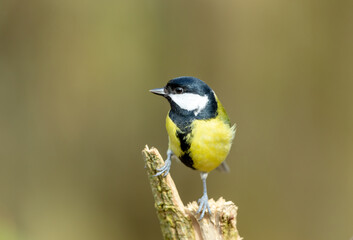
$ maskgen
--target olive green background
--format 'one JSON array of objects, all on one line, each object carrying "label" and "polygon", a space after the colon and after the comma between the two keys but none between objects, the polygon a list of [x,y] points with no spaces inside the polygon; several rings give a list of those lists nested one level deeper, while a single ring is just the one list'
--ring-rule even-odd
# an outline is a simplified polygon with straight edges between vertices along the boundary
[{"label": "olive green background", "polygon": [[[239,205],[238,226],[241,236],[245,239],[293,240],[298,239],[350,239],[353,235],[353,3],[348,0],[250,1],[228,0],[128,0],[124,1],[32,0],[26,1],[0,0],[0,240],[162,239],[141,152],[145,144],[157,147],[165,157],[167,138],[164,123],[169,106],[163,98],[149,94],[148,89],[164,86],[169,79],[185,75],[195,76],[207,82],[216,92],[226,109],[232,121],[239,125],[232,150],[227,160],[231,168],[231,174],[212,172],[208,179],[208,191],[211,198],[225,197]],[[174,162],[171,171],[184,203],[198,199],[202,193],[201,181],[198,173]]]}]

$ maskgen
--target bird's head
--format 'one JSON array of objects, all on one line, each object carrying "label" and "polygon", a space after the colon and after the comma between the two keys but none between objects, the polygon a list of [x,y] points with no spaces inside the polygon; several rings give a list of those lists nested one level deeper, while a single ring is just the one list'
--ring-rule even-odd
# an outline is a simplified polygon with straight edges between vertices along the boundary
[{"label": "bird's head", "polygon": [[179,114],[184,115],[188,115],[192,114],[195,116],[203,115],[207,116],[211,114],[214,115],[217,108],[217,104],[213,90],[205,83],[199,79],[192,77],[178,77],[170,80],[164,88],[159,88],[150,90],[152,93],[163,96],[169,101],[171,106],[171,110]]}]

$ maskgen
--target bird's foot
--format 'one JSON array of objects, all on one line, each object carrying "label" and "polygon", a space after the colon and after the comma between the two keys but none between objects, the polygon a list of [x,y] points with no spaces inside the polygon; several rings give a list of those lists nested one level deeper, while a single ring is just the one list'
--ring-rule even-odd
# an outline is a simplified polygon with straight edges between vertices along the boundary
[{"label": "bird's foot", "polygon": [[166,177],[168,174],[170,170],[171,164],[171,159],[169,158],[167,158],[163,167],[157,169],[157,173],[153,176],[158,176],[163,174],[163,177]]},{"label": "bird's foot", "polygon": [[197,209],[197,214],[201,213],[200,218],[197,220],[201,220],[203,218],[206,211],[207,210],[211,216],[211,213],[212,215],[208,202],[208,198],[207,194],[203,194],[203,196],[198,200],[199,206],[198,211]]}]

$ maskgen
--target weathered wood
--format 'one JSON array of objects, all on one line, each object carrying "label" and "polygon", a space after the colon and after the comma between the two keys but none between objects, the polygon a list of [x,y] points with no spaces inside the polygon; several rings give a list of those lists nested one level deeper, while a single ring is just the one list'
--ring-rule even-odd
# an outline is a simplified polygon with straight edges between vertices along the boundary
[{"label": "weathered wood", "polygon": [[202,220],[198,221],[199,215],[196,213],[198,206],[195,201],[189,204],[185,207],[179,195],[176,187],[169,173],[166,177],[159,176],[155,178],[156,169],[163,166],[164,162],[157,149],[153,148],[150,149],[146,146],[143,152],[147,172],[155,202],[155,206],[160,223],[161,228],[164,239],[179,239],[212,240],[226,240],[230,239],[237,240],[241,240],[236,227],[237,206],[231,201],[226,201],[222,198],[216,201],[210,198],[209,203],[212,215],[206,214]]}]

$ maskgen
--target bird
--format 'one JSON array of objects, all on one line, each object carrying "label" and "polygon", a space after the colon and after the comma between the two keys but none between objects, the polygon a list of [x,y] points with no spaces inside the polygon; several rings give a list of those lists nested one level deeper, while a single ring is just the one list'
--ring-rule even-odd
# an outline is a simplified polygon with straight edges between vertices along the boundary
[{"label": "bird", "polygon": [[231,125],[229,118],[224,108],[213,90],[204,82],[196,77],[186,76],[182,76],[170,80],[165,87],[150,90],[151,93],[162,96],[167,99],[170,104],[170,109],[166,118],[166,127],[169,141],[166,160],[163,166],[157,169],[157,173],[153,176],[167,176],[170,170],[173,156],[176,156],[183,164],[192,169],[199,171],[203,186],[203,195],[198,201],[199,206],[197,212],[200,216],[199,221],[205,216],[206,210],[212,216],[208,202],[208,198],[206,182],[209,172],[215,169],[228,172],[229,168],[225,160],[230,151],[236,130],[236,124]]}]

